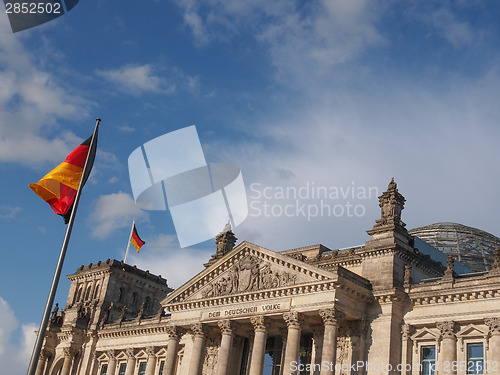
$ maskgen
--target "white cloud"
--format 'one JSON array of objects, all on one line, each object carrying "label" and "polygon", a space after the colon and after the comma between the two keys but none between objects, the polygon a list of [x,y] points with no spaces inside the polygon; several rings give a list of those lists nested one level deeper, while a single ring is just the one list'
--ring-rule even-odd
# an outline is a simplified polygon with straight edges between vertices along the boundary
[{"label": "white cloud", "polygon": [[464,21],[459,21],[454,13],[452,13],[449,9],[441,8],[432,13],[428,21],[435,27],[439,35],[445,39],[456,48],[471,45],[477,38],[470,24]]},{"label": "white cloud", "polygon": [[1,17],[0,24],[0,162],[15,162],[32,166],[38,166],[49,161],[59,161],[67,153],[71,138],[67,132],[51,139],[44,135],[58,125],[58,121],[73,118],[77,113],[80,118],[87,115],[88,109],[92,104],[65,86],[57,75],[46,69],[42,69],[32,56],[23,45],[23,38],[17,37],[11,32],[7,17]]},{"label": "white cloud", "polygon": [[186,282],[191,278],[204,269],[203,264],[209,260],[211,254],[215,253],[215,246],[209,250],[200,250],[189,248],[181,249],[177,246],[167,246],[162,251],[148,252],[147,247],[138,254],[130,253],[128,263],[132,264],[136,264],[138,268],[145,270],[149,270],[154,274],[161,275],[166,278],[170,287],[177,288]]},{"label": "white cloud", "polygon": [[[7,301],[0,297],[0,362],[2,365],[2,371],[11,374],[20,374],[25,373],[30,359],[36,337],[34,332],[37,328],[34,323],[24,324],[19,328],[19,322]],[[12,342],[13,334],[21,334],[21,339],[18,345]]]},{"label": "white cloud", "polygon": [[22,209],[21,207],[17,206],[0,205],[0,219],[13,219]]},{"label": "white cloud", "polygon": [[130,195],[123,192],[119,192],[107,195],[103,195],[96,201],[94,211],[90,219],[90,223],[92,227],[92,236],[96,238],[105,238],[111,235],[116,229],[128,227],[130,226],[133,220],[139,221],[147,219],[147,213],[141,210]]},{"label": "white cloud", "polygon": [[166,80],[153,72],[153,66],[150,64],[146,64],[142,65],[126,65],[116,69],[108,70],[100,70],[96,72],[97,75],[118,86],[120,89],[125,91],[125,93],[136,96],[149,92],[154,93],[171,93],[175,90],[175,86],[168,84]]}]

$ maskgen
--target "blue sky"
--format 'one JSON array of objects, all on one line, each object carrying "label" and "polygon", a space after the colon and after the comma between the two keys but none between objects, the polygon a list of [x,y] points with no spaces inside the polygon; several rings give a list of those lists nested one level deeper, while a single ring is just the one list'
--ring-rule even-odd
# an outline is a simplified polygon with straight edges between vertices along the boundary
[{"label": "blue sky", "polygon": [[[234,230],[237,237],[277,251],[319,243],[333,249],[362,244],[379,213],[377,197],[357,194],[364,189],[375,188],[382,193],[393,176],[407,200],[403,218],[409,228],[441,221],[454,221],[500,235],[498,224],[500,179],[499,175],[500,63],[500,4],[495,1],[290,1],[193,0],[128,2],[82,1],[65,16],[33,29],[12,35],[6,14],[0,17],[0,215],[3,266],[0,276],[0,363],[13,374],[23,374],[31,350],[32,332],[38,327],[65,230],[64,222],[27,187],[53,168],[92,131],[97,116],[103,119],[94,169],[82,197],[63,272],[68,275],[81,265],[110,258],[123,259],[132,219],[147,245],[128,262],[166,277],[175,288],[199,271],[216,248],[212,240],[181,250],[169,214],[145,211],[133,203],[127,167],[128,155],[141,144],[168,132],[195,124],[208,162],[229,162],[240,166],[251,206],[248,219]],[[355,189],[357,195],[327,199],[326,204],[358,206],[358,215],[317,215],[308,219],[295,209],[290,215],[264,215],[263,204],[268,203],[278,213],[286,204],[322,205],[318,198],[281,198],[280,189],[297,189],[307,186],[325,187],[332,191]],[[62,278],[56,300],[63,307],[70,282]]]}]

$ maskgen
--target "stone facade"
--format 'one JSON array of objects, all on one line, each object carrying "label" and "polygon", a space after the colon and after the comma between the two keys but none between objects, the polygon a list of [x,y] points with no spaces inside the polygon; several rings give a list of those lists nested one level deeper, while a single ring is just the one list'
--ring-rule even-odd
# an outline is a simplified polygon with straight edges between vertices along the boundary
[{"label": "stone facade", "polygon": [[82,267],[69,277],[71,285],[66,307],[53,313],[38,364],[37,375],[257,375],[396,374],[407,375],[487,373],[500,375],[500,253],[495,251],[495,266],[488,272],[458,276],[453,269],[453,258],[444,266],[418,251],[401,218],[405,200],[392,180],[380,199],[381,216],[368,233],[371,238],[364,245],[345,250],[331,250],[322,245],[275,252],[247,242],[234,246],[236,238],[229,228],[216,238],[217,250],[200,273],[173,292],[162,278],[114,260]]}]

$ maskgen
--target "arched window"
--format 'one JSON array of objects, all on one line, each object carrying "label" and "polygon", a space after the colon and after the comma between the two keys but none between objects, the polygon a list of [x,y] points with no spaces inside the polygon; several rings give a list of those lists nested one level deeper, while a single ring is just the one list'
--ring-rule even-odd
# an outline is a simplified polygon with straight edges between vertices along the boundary
[{"label": "arched window", "polygon": [[122,287],[119,289],[118,302],[122,302],[124,299],[125,291],[123,287]]},{"label": "arched window", "polygon": [[151,299],[148,295],[145,299],[144,304],[144,309],[145,311],[149,311],[151,307]]},{"label": "arched window", "polygon": [[94,297],[92,298],[96,299],[98,298],[100,289],[100,284],[98,283],[97,282],[94,294]]},{"label": "arched window", "polygon": [[80,302],[82,296],[83,290],[83,286],[80,286],[76,295],[76,302]]},{"label": "arched window", "polygon": [[85,299],[86,301],[89,300],[91,292],[91,285],[92,284],[88,285],[87,290],[86,288]]},{"label": "arched window", "polygon": [[131,305],[132,307],[136,307],[137,305],[137,301],[138,297],[136,292],[132,293],[131,301]]}]

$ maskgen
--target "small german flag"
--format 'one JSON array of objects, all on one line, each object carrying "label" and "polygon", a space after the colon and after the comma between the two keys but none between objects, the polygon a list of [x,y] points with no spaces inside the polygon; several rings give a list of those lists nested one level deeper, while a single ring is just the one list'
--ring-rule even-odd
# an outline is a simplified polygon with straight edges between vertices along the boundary
[{"label": "small german flag", "polygon": [[137,230],[135,224],[134,225],[130,241],[135,248],[136,248],[136,252],[139,253],[140,249],[145,243],[139,236],[137,232]]},{"label": "small german flag", "polygon": [[66,224],[68,223],[72,210],[73,203],[77,193],[85,164],[88,155],[88,160],[87,167],[82,182],[82,188],[88,178],[95,158],[97,139],[93,142],[93,146],[89,156],[89,150],[92,138],[91,136],[69,154],[63,163],[62,163],[46,175],[37,183],[32,183],[28,185],[37,195],[49,204],[55,213],[62,216]]}]

